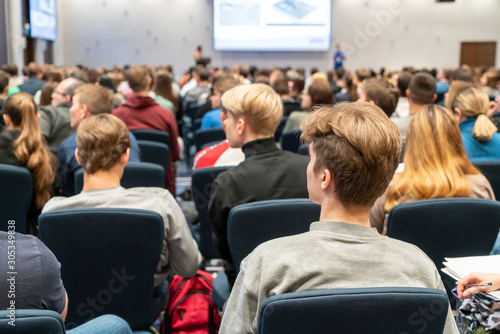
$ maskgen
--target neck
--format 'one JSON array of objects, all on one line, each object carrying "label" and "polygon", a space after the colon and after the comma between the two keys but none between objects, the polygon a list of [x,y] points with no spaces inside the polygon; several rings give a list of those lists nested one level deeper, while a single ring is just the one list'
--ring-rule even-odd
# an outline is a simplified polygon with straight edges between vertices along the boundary
[{"label": "neck", "polygon": [[320,221],[334,221],[353,224],[358,225],[370,227],[369,214],[369,208],[359,207],[351,207],[347,208],[342,205],[336,201],[335,203],[322,203],[321,206]]},{"label": "neck", "polygon": [[264,139],[272,137],[268,135],[261,135],[257,134],[250,132],[252,133],[247,133],[243,143],[243,145],[249,142],[254,141],[260,139]]},{"label": "neck", "polygon": [[409,99],[410,106],[409,110],[409,114],[414,114],[420,109],[426,105],[417,104],[411,101],[411,99]]},{"label": "neck", "polygon": [[149,89],[146,89],[146,90],[138,92],[133,93],[137,96],[146,97],[148,96]]},{"label": "neck", "polygon": [[102,189],[113,188],[121,186],[120,185],[121,174],[112,168],[108,171],[100,170],[93,174],[89,174],[84,171],[84,182],[83,191]]}]

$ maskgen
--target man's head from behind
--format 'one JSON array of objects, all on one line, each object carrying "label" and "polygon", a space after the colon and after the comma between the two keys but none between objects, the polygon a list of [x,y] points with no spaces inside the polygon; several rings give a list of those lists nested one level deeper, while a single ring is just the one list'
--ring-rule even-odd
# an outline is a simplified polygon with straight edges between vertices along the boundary
[{"label": "man's head from behind", "polygon": [[102,86],[98,86],[91,84],[86,84],[77,88],[74,93],[72,106],[70,109],[70,124],[73,128],[78,126],[83,119],[92,115],[102,114],[104,113],[111,114],[113,105],[112,102],[112,95],[110,90]]},{"label": "man's head from behind", "polygon": [[221,98],[222,110],[227,117],[223,124],[226,131],[226,135],[231,147],[240,147],[247,142],[259,138],[265,138],[273,136],[280,122],[283,112],[283,105],[280,97],[271,87],[264,84],[254,84],[250,85],[244,85],[235,87],[227,91]]},{"label": "man's head from behind", "polygon": [[314,202],[319,203],[329,194],[325,193],[329,187],[325,186],[326,178],[333,183],[333,195],[340,204],[347,208],[370,208],[378,197],[382,195],[391,180],[399,162],[402,143],[400,134],[396,125],[392,123],[379,107],[365,102],[358,103],[340,103],[334,106],[323,106],[312,112],[301,124],[302,139],[310,143],[311,160],[308,167],[308,187],[310,199]]},{"label": "man's head from behind", "polygon": [[76,153],[78,161],[87,174],[93,174],[101,170],[107,171],[119,164],[124,167],[128,160],[128,154],[130,146],[130,140],[128,131],[123,121],[112,115],[108,114],[100,114],[95,116],[85,118],[78,127],[77,132],[77,149]]},{"label": "man's head from behind", "polygon": [[423,105],[430,104],[434,102],[436,98],[436,82],[434,78],[428,73],[421,72],[414,75],[410,81],[406,94],[412,104]]},{"label": "man's head from behind", "polygon": [[220,108],[221,102],[221,96],[227,91],[236,86],[241,84],[239,80],[234,78],[233,76],[229,75],[222,74],[214,79],[214,82],[212,87],[213,93],[210,98],[212,106],[212,109],[216,109]]},{"label": "man's head from behind", "polygon": [[361,102],[369,102],[374,104],[380,107],[389,118],[394,112],[396,108],[398,101],[399,94],[397,90],[390,84],[384,80],[380,80],[375,78],[371,78],[366,80],[362,85],[362,89],[360,93],[358,101]]},{"label": "man's head from behind", "polygon": [[152,79],[150,76],[146,67],[141,65],[139,65],[130,67],[125,73],[125,76],[128,83],[133,92],[136,93],[147,91],[151,83]]},{"label": "man's head from behind", "polygon": [[60,82],[57,86],[53,92],[51,96],[52,98],[51,105],[55,107],[62,103],[71,101],[73,96],[76,89],[85,83],[74,78],[69,78]]}]

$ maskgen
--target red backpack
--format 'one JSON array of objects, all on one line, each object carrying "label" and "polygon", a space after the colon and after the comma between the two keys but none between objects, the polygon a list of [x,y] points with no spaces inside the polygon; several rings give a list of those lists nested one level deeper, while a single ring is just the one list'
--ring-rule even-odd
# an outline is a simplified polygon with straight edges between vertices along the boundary
[{"label": "red backpack", "polygon": [[[209,273],[199,270],[193,278],[185,278],[175,275],[170,283],[169,288],[168,320],[163,322],[161,329],[161,333],[184,334],[217,334],[220,326],[221,318],[215,306],[212,302],[212,284],[214,279]],[[167,327],[170,322],[170,328]]]}]

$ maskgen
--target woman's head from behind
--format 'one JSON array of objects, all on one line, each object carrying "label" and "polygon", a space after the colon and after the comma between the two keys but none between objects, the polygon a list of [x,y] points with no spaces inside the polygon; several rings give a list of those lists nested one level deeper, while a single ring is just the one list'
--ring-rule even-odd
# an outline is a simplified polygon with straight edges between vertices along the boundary
[{"label": "woman's head from behind", "polygon": [[458,92],[455,97],[451,102],[451,109],[458,121],[461,122],[471,118],[477,117],[472,132],[474,138],[479,141],[486,141],[491,139],[492,135],[497,132],[496,126],[490,121],[486,115],[489,109],[490,104],[488,95],[482,90],[476,87],[467,87]]},{"label": "woman's head from behind", "polygon": [[436,105],[427,105],[414,114],[407,131],[406,144],[406,150],[404,160],[405,164],[405,168],[433,168],[439,165],[450,163],[454,159],[468,159],[463,146],[459,127],[457,122],[452,113],[443,107]]},{"label": "woman's head from behind", "polygon": [[17,129],[21,130],[27,126],[32,127],[37,125],[38,119],[37,112],[37,108],[32,95],[25,93],[17,93],[9,96],[5,102],[3,112],[4,110],[4,119],[6,124],[9,129]]}]

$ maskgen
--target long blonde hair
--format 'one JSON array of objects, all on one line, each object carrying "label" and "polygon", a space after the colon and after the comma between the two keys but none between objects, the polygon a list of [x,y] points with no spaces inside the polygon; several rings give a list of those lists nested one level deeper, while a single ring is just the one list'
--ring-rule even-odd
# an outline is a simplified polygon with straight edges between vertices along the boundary
[{"label": "long blonde hair", "polygon": [[52,163],[54,159],[53,155],[44,147],[42,140],[42,136],[36,115],[37,111],[36,105],[32,96],[26,93],[18,93],[10,96],[5,102],[4,112],[9,118],[13,126],[20,128],[20,134],[13,144],[13,152],[17,159],[25,163],[32,176],[36,207],[41,209],[52,196],[52,188],[55,178],[55,174]]},{"label": "long blonde hair", "polygon": [[406,145],[406,151],[404,159],[405,171],[395,178],[395,182],[388,190],[387,201],[385,207],[387,212],[400,202],[401,197],[408,195],[414,200],[449,197],[469,197],[470,189],[467,175],[481,174],[472,164],[465,153],[458,124],[452,113],[443,107],[435,105],[427,105],[418,111],[413,117],[407,130]]},{"label": "long blonde hair", "polygon": [[486,115],[489,108],[489,97],[484,91],[476,87],[468,87],[459,92],[455,97],[451,103],[451,109],[454,113],[457,107],[465,117],[468,118],[477,117],[472,132],[472,136],[478,141],[487,141],[492,138],[493,134],[497,132],[497,128]]}]

